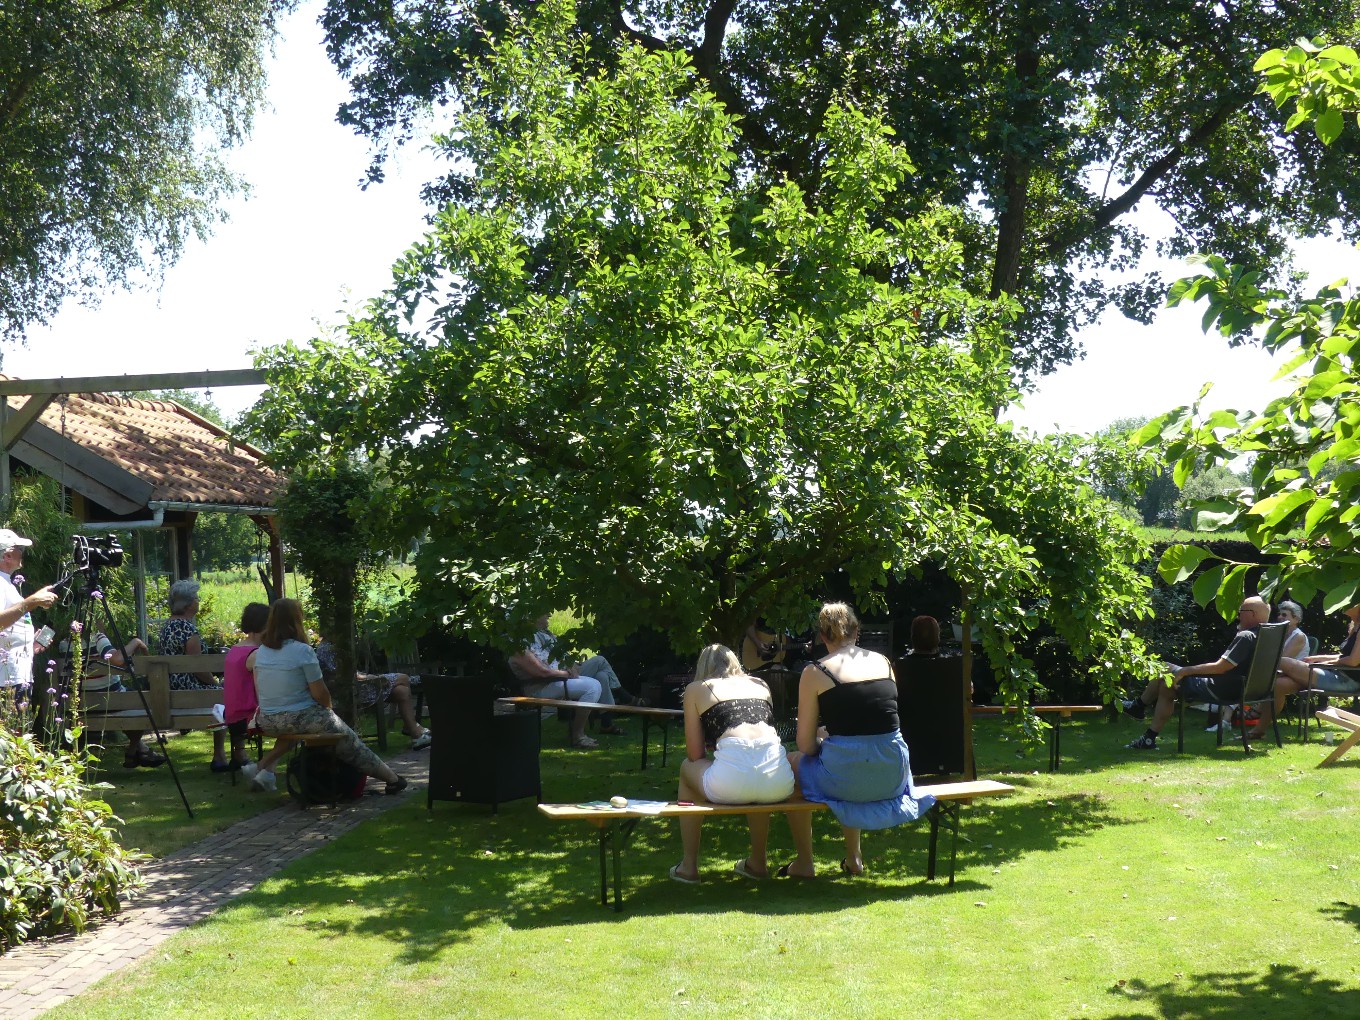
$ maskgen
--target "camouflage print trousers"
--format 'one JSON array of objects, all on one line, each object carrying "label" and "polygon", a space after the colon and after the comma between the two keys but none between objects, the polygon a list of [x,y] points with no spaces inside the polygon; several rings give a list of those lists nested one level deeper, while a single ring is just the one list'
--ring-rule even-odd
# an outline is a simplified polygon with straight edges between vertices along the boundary
[{"label": "camouflage print trousers", "polygon": [[270,713],[259,712],[258,721],[262,733],[271,736],[286,733],[340,734],[342,738],[335,746],[336,757],[371,777],[383,779],[385,774],[392,774],[380,758],[364,744],[361,738],[330,709],[317,704],[298,711]]}]

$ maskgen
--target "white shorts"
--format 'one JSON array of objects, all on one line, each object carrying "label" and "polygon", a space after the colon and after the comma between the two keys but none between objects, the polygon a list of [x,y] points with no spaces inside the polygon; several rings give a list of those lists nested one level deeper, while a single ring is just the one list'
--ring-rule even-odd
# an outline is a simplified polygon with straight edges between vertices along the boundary
[{"label": "white shorts", "polygon": [[711,802],[732,804],[755,803],[775,803],[787,799],[795,790],[795,778],[782,743],[775,740],[753,742],[725,735],[719,739],[715,749],[713,764],[703,773],[702,784],[705,797]]}]

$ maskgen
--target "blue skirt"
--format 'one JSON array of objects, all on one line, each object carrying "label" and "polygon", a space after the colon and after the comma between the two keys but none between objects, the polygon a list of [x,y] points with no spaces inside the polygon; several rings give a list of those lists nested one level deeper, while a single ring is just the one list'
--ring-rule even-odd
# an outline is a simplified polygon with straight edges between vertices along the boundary
[{"label": "blue skirt", "polygon": [[918,797],[913,786],[908,749],[899,732],[864,736],[833,736],[823,741],[818,754],[802,756],[797,773],[804,799],[826,803],[842,825],[860,829],[882,829],[917,820],[933,806],[935,799],[930,796]]}]

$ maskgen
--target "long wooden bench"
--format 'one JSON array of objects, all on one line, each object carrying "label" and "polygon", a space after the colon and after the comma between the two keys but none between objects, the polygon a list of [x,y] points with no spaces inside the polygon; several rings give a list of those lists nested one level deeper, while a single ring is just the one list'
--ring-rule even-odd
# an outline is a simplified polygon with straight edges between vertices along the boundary
[{"label": "long wooden bench", "polygon": [[[211,728],[220,725],[213,713],[213,706],[223,703],[223,692],[220,687],[206,690],[171,690],[169,684],[170,673],[223,673],[224,653],[194,655],[168,656],[139,655],[133,658],[133,673],[147,678],[148,686],[142,693],[132,690],[123,692],[83,691],[81,696],[83,720],[87,732],[130,729],[134,731],[158,728],[163,733],[171,730]],[[131,678],[124,675],[121,679],[126,687],[132,688]]]},{"label": "long wooden bench", "polygon": [[[621,855],[638,823],[647,818],[693,816],[708,818],[727,815],[780,814],[826,810],[827,805],[796,796],[775,804],[737,805],[703,803],[685,804],[670,802],[656,810],[589,806],[578,804],[538,804],[540,812],[554,820],[584,822],[598,829],[601,905],[608,905],[608,856],[612,855],[613,896],[615,912],[622,911]],[[927,878],[933,881],[936,873],[938,834],[941,821],[952,831],[948,885],[954,885],[961,805],[975,799],[1008,794],[1015,790],[1010,785],[990,780],[973,780],[936,785],[915,787],[917,794],[935,796],[936,802],[929,811],[930,835]]]},{"label": "long wooden bench", "polygon": [[[1030,711],[1041,716],[1049,716],[1051,720],[1049,738],[1049,772],[1057,772],[1060,768],[1060,744],[1061,722],[1077,713],[1090,713],[1103,711],[1105,706],[1099,705],[1057,705],[1035,705],[1027,706]],[[973,705],[971,709],[972,716],[995,716],[1018,711],[1015,706],[985,706]]]},{"label": "long wooden bench", "polygon": [[641,759],[641,769],[645,770],[647,766],[650,725],[654,722],[659,723],[662,731],[662,766],[667,764],[669,727],[671,723],[683,719],[683,710],[649,706],[620,705],[525,696],[498,698],[498,704],[537,709],[541,718],[543,708],[561,708],[608,712],[616,714],[640,716],[643,724]]}]

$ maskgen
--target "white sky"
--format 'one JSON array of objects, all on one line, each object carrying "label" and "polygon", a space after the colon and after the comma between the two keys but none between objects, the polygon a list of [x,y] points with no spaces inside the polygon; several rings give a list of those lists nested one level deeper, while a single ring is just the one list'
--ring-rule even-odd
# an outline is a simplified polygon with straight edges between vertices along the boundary
[{"label": "white sky", "polygon": [[[23,378],[239,368],[249,366],[252,348],[315,336],[315,322],[331,322],[387,285],[390,265],[423,230],[419,187],[431,174],[431,158],[410,146],[389,167],[387,181],[363,191],[358,187],[369,159],[367,143],[335,123],[334,113],[347,92],[326,57],[317,20],[321,0],[311,0],[286,20],[269,81],[270,108],[259,114],[252,139],[232,155],[232,166],[250,182],[253,194],[228,206],[230,217],[206,243],[192,242],[159,291],[111,292],[95,310],[70,304],[47,327],[31,329],[26,347],[3,350],[3,372]],[[1034,431],[1092,432],[1120,417],[1154,414],[1194,399],[1204,381],[1216,382],[1208,407],[1259,408],[1285,385],[1267,383],[1275,371],[1268,356],[1255,347],[1230,350],[1217,333],[1206,337],[1198,327],[1203,305],[1163,311],[1155,325],[1145,328],[1111,312],[1083,337],[1087,359],[1056,372],[1008,416]],[[1344,275],[1360,280],[1360,254],[1338,242],[1314,241],[1299,245],[1300,260],[1318,286]],[[212,399],[229,415],[244,410],[258,397],[258,387],[214,389]]]}]

